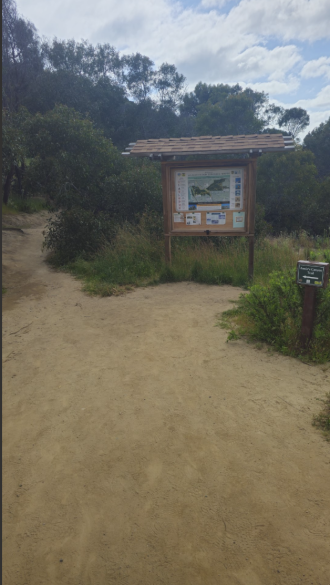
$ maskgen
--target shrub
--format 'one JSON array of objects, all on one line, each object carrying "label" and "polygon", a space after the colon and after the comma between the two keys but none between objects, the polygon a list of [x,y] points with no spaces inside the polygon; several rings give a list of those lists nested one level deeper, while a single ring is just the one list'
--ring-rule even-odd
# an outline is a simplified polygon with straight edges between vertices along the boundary
[{"label": "shrub", "polygon": [[294,356],[304,356],[315,362],[324,362],[330,360],[330,289],[317,289],[317,297],[316,314],[312,339],[306,348],[302,348],[300,340],[304,293],[304,288],[297,285],[295,281],[295,271],[291,270],[282,273],[274,272],[270,275],[268,284],[264,286],[258,285],[251,286],[249,294],[241,295],[236,308],[223,314],[221,326],[228,327],[229,323],[233,328],[230,335],[233,339],[233,331],[238,335],[244,335],[253,340],[266,342],[282,353]]},{"label": "shrub", "polygon": [[111,240],[115,231],[114,225],[109,220],[108,216],[101,214],[95,216],[92,212],[79,208],[75,208],[60,212],[57,217],[48,219],[48,230],[45,236],[44,247],[54,252],[53,263],[61,265],[69,262],[80,256],[86,259],[91,257]]}]

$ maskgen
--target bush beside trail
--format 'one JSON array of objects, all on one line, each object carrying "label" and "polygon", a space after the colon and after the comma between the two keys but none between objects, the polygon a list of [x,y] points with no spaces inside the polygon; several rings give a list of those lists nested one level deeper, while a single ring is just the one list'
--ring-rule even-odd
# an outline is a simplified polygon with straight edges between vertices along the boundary
[{"label": "bush beside trail", "polygon": [[244,336],[253,341],[264,342],[283,354],[298,357],[319,363],[330,361],[330,288],[317,290],[317,299],[315,320],[312,338],[307,347],[303,349],[300,338],[304,297],[304,287],[297,286],[294,270],[282,272],[274,272],[270,274],[269,281],[266,285],[255,285],[250,288],[248,294],[242,294],[236,308],[223,313],[220,323],[222,327],[230,329],[228,340],[234,340]]}]

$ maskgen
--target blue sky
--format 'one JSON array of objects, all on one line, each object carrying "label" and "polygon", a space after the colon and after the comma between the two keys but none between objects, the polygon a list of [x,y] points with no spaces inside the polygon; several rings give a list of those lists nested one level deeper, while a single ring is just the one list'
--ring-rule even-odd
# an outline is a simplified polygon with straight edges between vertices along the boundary
[{"label": "blue sky", "polygon": [[88,40],[94,44],[108,42],[125,54],[139,52],[150,57],[157,66],[164,62],[174,63],[179,71],[186,76],[188,89],[192,89],[200,81],[208,83],[236,83],[269,93],[270,101],[287,107],[298,106],[306,108],[312,119],[308,131],[330,117],[330,0],[153,0],[72,0],[16,0],[19,12],[34,23],[40,35],[49,38]]}]

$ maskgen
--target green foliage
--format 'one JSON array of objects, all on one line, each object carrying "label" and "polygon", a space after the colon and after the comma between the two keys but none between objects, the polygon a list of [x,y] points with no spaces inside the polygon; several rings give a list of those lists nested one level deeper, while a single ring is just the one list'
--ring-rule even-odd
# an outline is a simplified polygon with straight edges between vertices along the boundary
[{"label": "green foliage", "polygon": [[25,108],[21,108],[16,112],[10,111],[6,109],[2,109],[2,180],[3,202],[8,205],[12,184],[15,174],[17,178],[16,189],[18,195],[23,197],[22,179],[24,172],[24,160],[27,154],[27,146],[26,141],[25,126],[30,117],[28,112]]},{"label": "green foliage", "polygon": [[47,194],[50,198],[56,200],[60,205],[69,206],[81,201],[82,197],[89,198],[97,196],[103,191],[106,177],[119,172],[123,162],[119,154],[110,141],[105,138],[102,133],[94,128],[91,120],[85,119],[75,111],[64,106],[58,106],[44,115],[38,114],[31,118],[26,128],[26,139],[31,160],[26,178],[29,190],[36,194]]},{"label": "green foliage", "polygon": [[236,309],[227,312],[224,316],[226,322],[232,320],[233,330],[237,335],[244,335],[253,340],[268,343],[278,351],[287,355],[301,357],[320,363],[330,360],[330,289],[317,289],[317,299],[316,314],[312,339],[307,348],[303,348],[300,340],[304,292],[304,288],[297,285],[295,281],[295,270],[283,272],[274,272],[270,274],[268,283],[264,285],[253,285],[248,294],[241,295]]},{"label": "green foliage", "polygon": [[63,211],[56,217],[48,220],[48,226],[45,235],[44,247],[53,252],[52,262],[58,265],[67,263],[78,257],[87,258],[92,256],[109,242],[114,234],[114,226],[109,222],[109,218],[101,213],[96,216],[92,212],[79,208],[71,208],[73,209]]},{"label": "green foliage", "polygon": [[[101,230],[103,237],[96,239],[95,247],[84,251],[83,260],[78,256],[78,251],[88,236],[79,230],[76,237],[80,239],[77,244],[72,244],[70,240],[73,236],[73,226],[69,225],[68,234],[62,233],[62,220],[59,226],[55,225],[55,240],[49,242],[54,250],[65,241],[63,256],[56,253],[53,262],[64,267],[85,280],[88,291],[100,294],[115,294],[119,287],[129,285],[135,286],[144,283],[191,281],[216,285],[223,284],[232,284],[238,286],[248,286],[248,243],[242,238],[205,238],[205,242],[199,238],[173,238],[172,243],[173,258],[171,267],[165,264],[164,253],[164,242],[161,217],[155,212],[142,213],[136,225],[127,222],[108,233]],[[261,239],[256,242],[255,251],[255,282],[266,283],[271,270],[283,270],[295,266],[298,255],[286,240],[277,245]],[[73,249],[69,265],[66,259],[66,248]]]},{"label": "green foliage", "polygon": [[330,176],[330,155],[329,157],[330,149],[330,117],[326,122],[321,124],[305,136],[304,143],[304,147],[309,150],[312,151],[315,156],[315,163],[320,177],[322,178]]},{"label": "green foliage", "polygon": [[262,156],[258,162],[257,185],[257,202],[265,207],[265,220],[272,225],[276,234],[286,230],[290,232],[302,229],[316,233],[322,233],[328,218],[319,217],[319,213],[315,213],[316,201],[321,195],[319,186],[316,180],[317,170],[315,164],[314,156],[308,151],[297,150],[291,153],[282,154],[271,153]]},{"label": "green foliage", "polygon": [[279,126],[280,128],[284,127],[293,137],[297,137],[297,135],[309,125],[310,118],[305,109],[294,107],[288,109],[283,112],[279,119]]},{"label": "green foliage", "polygon": [[198,112],[196,119],[195,127],[197,135],[226,135],[251,134],[260,132],[263,127],[263,122],[258,116],[253,106],[253,98],[245,93],[235,95],[229,95],[223,103],[219,103],[213,104],[209,102],[198,107]]},{"label": "green foliage", "polygon": [[15,0],[3,0],[2,5],[2,88],[3,106],[12,112],[17,111],[24,101],[37,77],[42,72],[42,59],[40,51],[40,44],[34,25],[18,15]]},{"label": "green foliage", "polygon": [[44,198],[39,197],[33,198],[26,198],[12,197],[9,201],[7,206],[3,205],[3,214],[16,214],[24,212],[25,213],[36,213],[45,210],[50,210],[49,206],[47,202]]},{"label": "green foliage", "polygon": [[[90,293],[105,296],[116,294],[123,287],[130,285],[138,286],[153,283],[161,269],[163,258],[163,242],[155,238],[152,227],[153,223],[152,216],[145,213],[137,227],[127,223],[118,228],[111,244],[106,246],[93,260],[87,261],[80,257],[73,263],[66,266],[73,274],[85,281],[84,290]],[[150,232],[147,227],[151,226]]]}]

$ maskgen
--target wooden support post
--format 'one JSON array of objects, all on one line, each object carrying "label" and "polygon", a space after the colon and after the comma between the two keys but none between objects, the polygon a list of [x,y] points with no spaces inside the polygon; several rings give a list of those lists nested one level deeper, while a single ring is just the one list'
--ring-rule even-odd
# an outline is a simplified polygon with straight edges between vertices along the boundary
[{"label": "wooden support post", "polygon": [[316,295],[317,288],[312,286],[305,286],[304,302],[303,311],[302,321],[301,336],[301,340],[303,347],[307,346],[312,336],[314,320],[315,315]]},{"label": "wooden support post", "polygon": [[167,264],[171,264],[171,236],[169,235],[165,235],[165,260]]},{"label": "wooden support post", "polygon": [[250,236],[249,239],[249,255],[248,274],[248,278],[251,283],[253,281],[254,271],[254,236]]}]

